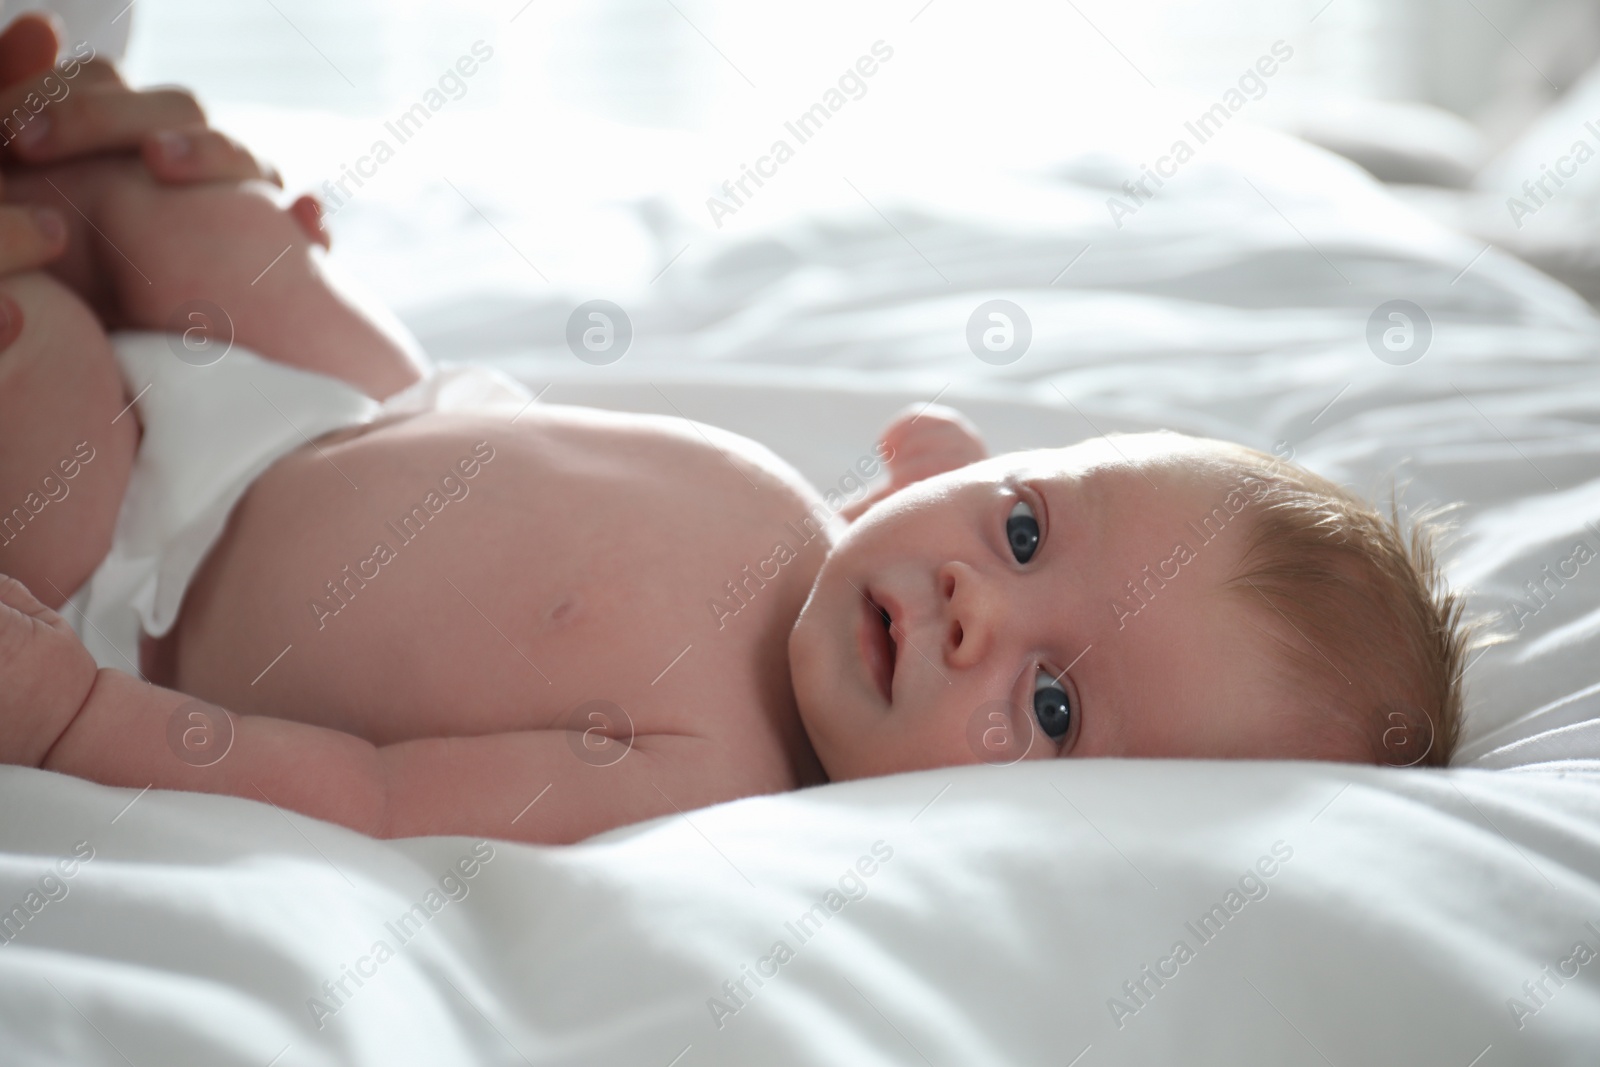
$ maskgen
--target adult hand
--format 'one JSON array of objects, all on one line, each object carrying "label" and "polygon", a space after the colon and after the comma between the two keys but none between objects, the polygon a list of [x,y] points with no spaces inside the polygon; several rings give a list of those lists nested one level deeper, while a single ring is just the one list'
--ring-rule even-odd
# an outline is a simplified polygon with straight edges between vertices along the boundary
[{"label": "adult hand", "polygon": [[[57,67],[60,40],[53,21],[40,13],[17,16],[0,34],[0,156],[5,170],[32,169],[48,178],[47,166],[102,155],[137,153],[154,179],[169,184],[260,179],[282,186],[275,170],[258,162],[248,149],[206,125],[205,115],[192,95],[180,89],[131,90],[111,64],[77,48]],[[69,219],[54,208],[24,204],[0,204],[0,277],[56,262],[70,243]],[[0,352],[19,336],[23,325],[21,308],[0,293]],[[315,216],[315,203],[302,212]]]},{"label": "adult hand", "polygon": [[244,146],[207,126],[205,115],[191,93],[175,87],[132,91],[111,63],[71,52],[58,69],[54,64],[61,44],[52,21],[36,12],[19,16],[0,35],[0,132],[8,162],[26,165],[57,163],[108,152],[137,151],[156,180],[178,184],[204,181],[262,179],[282,186],[276,170],[258,161]]},{"label": "adult hand", "polygon": [[[63,217],[54,210],[20,205],[0,206],[0,276],[41,266],[55,258],[65,249],[67,233]],[[54,61],[55,33],[49,22],[37,16],[27,16],[19,20],[0,37],[0,71],[30,68],[36,75],[39,58],[48,48],[51,57],[42,64],[47,69]],[[22,310],[7,296],[0,295],[0,351],[10,345],[20,333],[22,326]],[[15,122],[0,119],[0,136],[14,132]]]}]

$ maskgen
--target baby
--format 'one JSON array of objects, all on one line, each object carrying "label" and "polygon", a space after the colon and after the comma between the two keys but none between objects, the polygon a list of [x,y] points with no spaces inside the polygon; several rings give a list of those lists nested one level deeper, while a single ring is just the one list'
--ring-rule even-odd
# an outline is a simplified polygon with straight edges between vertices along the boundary
[{"label": "baby", "polygon": [[[315,202],[280,209],[263,185],[156,186],[134,161],[108,161],[8,179],[7,196],[55,203],[81,224],[58,275],[0,280],[28,324],[0,363],[0,572],[0,759],[120,785],[228,793],[283,806],[382,837],[456,833],[561,843],[644,818],[811,784],[950,765],[1068,757],[1300,758],[1439,765],[1449,760],[1460,718],[1461,607],[1441,585],[1428,546],[1316,475],[1242,446],[1166,433],[1120,436],[990,458],[968,421],[946,408],[909,409],[890,423],[862,476],[888,470],[883,486],[841,511],[762,445],[691,420],[542,404],[504,379],[473,378],[469,402],[451,402],[397,330],[357,308],[325,274]],[[103,589],[137,515],[122,507],[136,470],[144,472],[167,419],[206,413],[210,400],[155,407],[201,371],[241,375],[296,434],[245,474],[222,531],[191,546],[165,622],[125,670],[100,667],[54,608]],[[129,329],[182,331],[196,299],[227,313],[237,347],[212,368],[190,368],[172,337],[109,341],[73,266],[93,255],[108,267]],[[269,380],[310,391],[344,413],[319,422],[274,403]],[[122,380],[139,345],[153,376],[141,395]],[[241,415],[217,413],[219,451]]]}]

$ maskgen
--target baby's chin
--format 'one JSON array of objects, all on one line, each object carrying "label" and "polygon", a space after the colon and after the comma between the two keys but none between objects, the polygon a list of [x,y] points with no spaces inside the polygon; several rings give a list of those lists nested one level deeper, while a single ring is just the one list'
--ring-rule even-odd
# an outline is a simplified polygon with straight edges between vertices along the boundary
[{"label": "baby's chin", "polygon": [[840,780],[838,761],[832,757],[834,725],[828,721],[829,715],[835,715],[850,703],[839,685],[848,665],[832,662],[831,650],[839,646],[835,637],[829,633],[819,608],[823,604],[824,572],[820,572],[791,629],[788,644],[788,659],[791,683],[801,723],[830,780]]},{"label": "baby's chin", "polygon": [[791,629],[787,645],[788,660],[791,682],[800,716],[809,734],[811,731],[809,709],[813,704],[816,694],[816,681],[820,669],[818,651],[815,647],[813,629],[817,624],[811,610],[818,594],[815,582]]}]

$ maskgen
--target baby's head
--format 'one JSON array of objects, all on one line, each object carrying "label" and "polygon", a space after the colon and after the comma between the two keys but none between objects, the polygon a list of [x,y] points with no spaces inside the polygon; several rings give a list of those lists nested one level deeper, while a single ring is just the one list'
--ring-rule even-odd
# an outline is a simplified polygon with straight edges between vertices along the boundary
[{"label": "baby's head", "polygon": [[790,638],[790,661],[798,706],[820,759],[833,780],[951,765],[1071,756],[1318,759],[1401,765],[1444,765],[1454,748],[1461,714],[1460,676],[1465,640],[1459,601],[1442,586],[1425,532],[1410,534],[1326,480],[1274,457],[1238,445],[1168,433],[1104,437],[1069,447],[997,456],[911,485],[876,504],[851,527],[824,563]]}]

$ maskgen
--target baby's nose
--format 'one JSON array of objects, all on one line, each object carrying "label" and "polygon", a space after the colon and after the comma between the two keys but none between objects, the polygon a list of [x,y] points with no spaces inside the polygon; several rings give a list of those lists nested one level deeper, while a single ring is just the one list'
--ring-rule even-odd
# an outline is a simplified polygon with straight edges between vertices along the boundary
[{"label": "baby's nose", "polygon": [[957,560],[940,565],[936,577],[944,630],[942,651],[947,662],[956,667],[968,667],[980,662],[988,650],[1000,606],[995,591],[972,567]]}]

